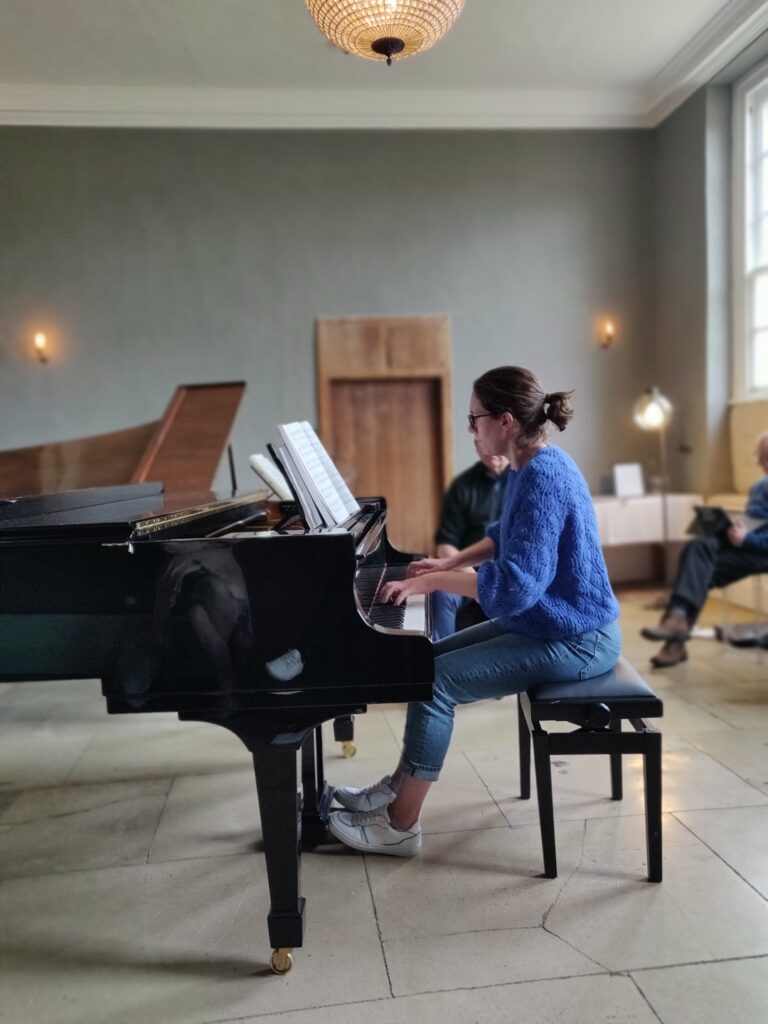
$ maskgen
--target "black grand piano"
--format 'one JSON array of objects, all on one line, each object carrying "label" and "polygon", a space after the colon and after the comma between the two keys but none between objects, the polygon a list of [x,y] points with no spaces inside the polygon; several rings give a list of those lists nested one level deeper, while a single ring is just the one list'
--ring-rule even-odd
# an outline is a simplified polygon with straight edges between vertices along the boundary
[{"label": "black grand piano", "polygon": [[367,704],[430,699],[434,669],[428,603],[397,608],[376,603],[380,586],[388,579],[402,578],[412,556],[396,550],[387,539],[385,500],[361,499],[361,509],[339,527],[309,530],[277,519],[263,494],[204,501],[164,495],[162,485],[147,483],[0,500],[0,682],[99,677],[110,715],[175,711],[180,719],[215,723],[235,732],[253,755],[271,905],[268,921],[272,970],[283,974],[293,965],[292,949],[302,946],[304,903],[300,888],[299,852],[325,840],[325,820],[333,791],[324,783],[320,723],[365,711]]}]

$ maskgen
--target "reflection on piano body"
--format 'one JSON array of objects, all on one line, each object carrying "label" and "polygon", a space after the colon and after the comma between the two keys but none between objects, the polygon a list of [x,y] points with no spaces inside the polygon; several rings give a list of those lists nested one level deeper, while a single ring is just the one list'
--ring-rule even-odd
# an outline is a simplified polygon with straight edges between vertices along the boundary
[{"label": "reflection on piano body", "polygon": [[[157,483],[0,500],[0,681],[99,678],[110,714],[176,711],[181,719],[218,723],[238,735],[253,754],[271,900],[268,922],[275,971],[290,967],[290,950],[302,944],[304,900],[299,887],[299,843],[310,849],[326,838],[324,821],[332,793],[324,784],[320,724],[328,719],[363,712],[367,704],[430,699],[433,670],[428,601],[411,601],[405,608],[377,603],[381,584],[403,576],[412,556],[393,549],[386,535],[386,502],[382,499],[361,499],[361,509],[339,527],[276,532],[270,506],[260,494],[211,502],[166,497]],[[301,751],[303,801],[297,814],[297,753]]]}]

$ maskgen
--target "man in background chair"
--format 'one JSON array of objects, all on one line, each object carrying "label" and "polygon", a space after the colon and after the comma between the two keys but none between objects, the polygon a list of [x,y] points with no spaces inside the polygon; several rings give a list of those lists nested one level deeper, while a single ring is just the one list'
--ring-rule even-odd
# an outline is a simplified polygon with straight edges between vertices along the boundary
[{"label": "man in background chair", "polygon": [[720,535],[698,537],[687,544],[682,552],[670,600],[658,626],[642,628],[641,635],[647,639],[664,641],[663,647],[650,661],[656,668],[671,667],[687,659],[686,642],[704,604],[710,588],[726,586],[748,576],[768,572],[768,430],[757,438],[756,458],[765,476],[751,487],[744,512],[752,518],[767,521],[765,525],[749,531],[741,524],[734,524]]},{"label": "man in background chair", "polygon": [[[452,482],[444,498],[439,525],[435,534],[438,558],[449,557],[482,539],[487,525],[499,517],[502,496],[509,463],[505,456],[487,456],[474,440],[479,461],[457,476]],[[433,594],[432,607],[433,632],[432,639],[436,641],[454,633],[457,629],[485,621],[485,616],[477,603],[469,598],[438,591]]]}]

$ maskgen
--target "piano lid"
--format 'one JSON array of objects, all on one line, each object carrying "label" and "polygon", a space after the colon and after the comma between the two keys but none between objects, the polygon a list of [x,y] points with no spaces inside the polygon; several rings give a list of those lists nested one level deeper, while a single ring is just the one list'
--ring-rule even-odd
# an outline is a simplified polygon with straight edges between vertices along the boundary
[{"label": "piano lid", "polygon": [[160,483],[148,483],[81,490],[0,500],[0,541],[15,539],[49,539],[82,536],[91,537],[95,540],[125,541],[159,534],[164,535],[183,524],[199,520],[238,521],[250,515],[264,519],[267,513],[259,514],[265,505],[266,491],[233,497],[221,497],[212,492],[201,494],[165,494]]}]

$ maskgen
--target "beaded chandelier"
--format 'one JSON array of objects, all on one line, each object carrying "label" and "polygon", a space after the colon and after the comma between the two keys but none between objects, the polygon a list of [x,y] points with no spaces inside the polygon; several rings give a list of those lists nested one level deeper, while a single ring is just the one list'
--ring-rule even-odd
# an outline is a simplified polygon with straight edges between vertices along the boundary
[{"label": "beaded chandelier", "polygon": [[341,50],[372,60],[385,61],[389,65],[395,60],[404,58],[430,48],[449,30],[463,9],[464,0],[305,0],[309,12],[324,35]]}]

